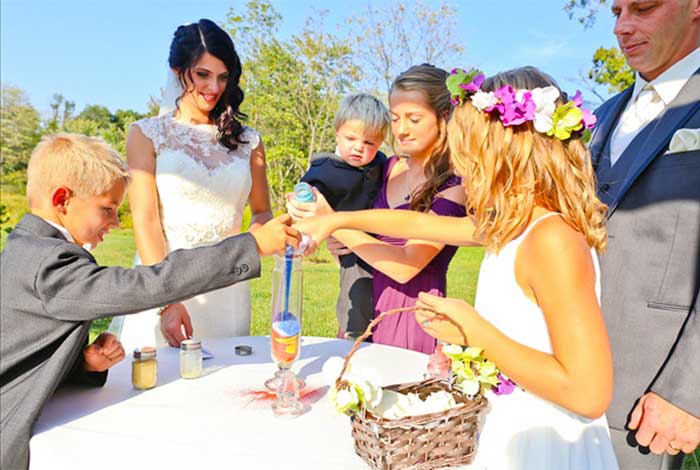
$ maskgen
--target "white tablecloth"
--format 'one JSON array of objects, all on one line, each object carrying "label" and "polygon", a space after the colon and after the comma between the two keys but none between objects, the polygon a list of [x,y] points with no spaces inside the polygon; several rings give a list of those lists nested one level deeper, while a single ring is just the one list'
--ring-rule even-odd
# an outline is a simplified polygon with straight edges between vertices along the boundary
[{"label": "white tablecloth", "polygon": [[[179,377],[179,350],[170,348],[158,351],[158,386],[150,391],[136,391],[131,384],[131,362],[129,357],[111,370],[106,385],[101,388],[66,387],[59,390],[49,402],[36,425],[30,445],[30,466],[31,470],[90,469],[360,469],[367,467],[354,452],[349,417],[336,414],[328,398],[328,388],[322,384],[321,368],[329,357],[345,355],[352,346],[351,342],[337,339],[306,337],[302,340],[301,356],[293,369],[307,381],[307,390],[317,390],[303,398],[308,407],[306,413],[294,419],[276,419],[271,410],[272,399],[256,398],[255,392],[264,390],[263,382],[276,371],[270,358],[268,337],[241,337],[206,341],[203,345],[215,355],[214,359],[204,361],[205,374],[198,379],[184,380]],[[353,367],[373,367],[379,372],[385,385],[422,379],[429,356],[415,352],[382,345],[366,344],[353,357]],[[253,345],[253,354],[247,357],[234,355],[234,345]]]}]

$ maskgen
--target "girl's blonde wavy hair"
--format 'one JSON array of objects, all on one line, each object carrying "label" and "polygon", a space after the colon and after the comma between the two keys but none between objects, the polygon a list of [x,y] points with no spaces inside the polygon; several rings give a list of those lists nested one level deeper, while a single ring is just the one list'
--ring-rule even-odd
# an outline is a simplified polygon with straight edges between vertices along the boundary
[{"label": "girl's blonde wavy hair", "polygon": [[[528,224],[535,206],[561,213],[567,223],[586,237],[588,245],[603,253],[607,246],[607,233],[604,225],[607,207],[597,198],[595,178],[588,150],[580,139],[573,138],[564,141],[536,132],[531,122],[505,128],[496,115],[481,112],[467,100],[455,108],[448,125],[448,138],[452,163],[462,177],[467,196],[468,211],[475,220],[475,237],[483,242],[488,251],[497,252],[507,243],[518,236]],[[480,89],[491,92],[509,83],[515,89],[530,89],[552,85],[558,87],[552,78],[533,67],[525,67],[501,73],[486,80]],[[557,101],[557,105],[565,104],[561,96]]]}]

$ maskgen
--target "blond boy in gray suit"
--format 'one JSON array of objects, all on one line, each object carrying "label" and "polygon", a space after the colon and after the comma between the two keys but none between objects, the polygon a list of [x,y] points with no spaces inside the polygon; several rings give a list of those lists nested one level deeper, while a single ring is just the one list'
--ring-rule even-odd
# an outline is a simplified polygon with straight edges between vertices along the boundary
[{"label": "blond boy in gray suit", "polygon": [[46,136],[35,149],[29,162],[27,191],[31,213],[24,216],[9,237],[0,258],[0,397],[0,467],[9,470],[27,468],[29,460],[28,444],[33,424],[55,388],[67,380],[103,386],[108,368],[124,357],[124,351],[113,335],[103,334],[91,345],[87,345],[91,321],[118,313],[133,313],[164,305],[260,275],[260,257],[283,250],[286,245],[298,246],[299,233],[289,226],[290,216],[279,217],[252,232],[230,237],[213,246],[173,252],[159,264],[131,269],[99,266],[89,250],[99,244],[110,230],[119,226],[117,213],[128,184],[128,169],[118,154],[100,139],[73,134]]}]

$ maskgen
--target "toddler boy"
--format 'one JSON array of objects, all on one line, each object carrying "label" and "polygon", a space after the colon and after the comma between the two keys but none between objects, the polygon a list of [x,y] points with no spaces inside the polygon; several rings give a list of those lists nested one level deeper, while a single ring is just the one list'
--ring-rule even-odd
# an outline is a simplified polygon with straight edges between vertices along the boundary
[{"label": "toddler boy", "polygon": [[[335,153],[319,153],[312,156],[310,168],[301,180],[317,188],[324,196],[332,208],[337,211],[346,211],[368,209],[372,207],[382,185],[382,170],[386,157],[379,149],[390,126],[390,117],[388,109],[380,100],[368,94],[361,93],[348,96],[341,103],[334,122],[337,148]],[[340,332],[345,338],[356,338],[362,334],[373,317],[372,268],[353,253],[340,255],[340,291],[336,306],[336,311]]]}]

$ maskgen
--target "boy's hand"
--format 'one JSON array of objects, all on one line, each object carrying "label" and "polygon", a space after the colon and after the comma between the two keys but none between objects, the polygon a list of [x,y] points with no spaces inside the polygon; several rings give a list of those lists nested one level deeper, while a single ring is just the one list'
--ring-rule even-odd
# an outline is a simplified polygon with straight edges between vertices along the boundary
[{"label": "boy's hand", "polygon": [[265,256],[284,251],[286,245],[290,245],[295,249],[297,249],[301,240],[301,235],[299,231],[290,226],[292,219],[289,214],[284,214],[269,221],[265,224],[250,231],[256,241],[260,256]]},{"label": "boy's hand", "polygon": [[[160,323],[160,330],[170,346],[175,347],[179,347],[182,341],[192,336],[193,330],[190,317],[183,303],[170,304],[161,314]],[[184,326],[184,335],[183,333]]]},{"label": "boy's hand", "polygon": [[85,365],[85,370],[89,372],[102,372],[124,359],[125,353],[122,345],[116,337],[112,334],[107,332],[103,332],[96,338],[94,342],[83,349],[83,354]]}]

